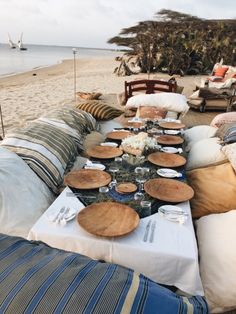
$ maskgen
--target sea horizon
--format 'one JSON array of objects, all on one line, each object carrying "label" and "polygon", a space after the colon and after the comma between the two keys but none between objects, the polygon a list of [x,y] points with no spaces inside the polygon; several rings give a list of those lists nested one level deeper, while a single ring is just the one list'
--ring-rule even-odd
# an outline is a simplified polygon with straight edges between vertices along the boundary
[{"label": "sea horizon", "polygon": [[77,58],[89,58],[111,56],[116,56],[119,50],[105,48],[87,47],[66,46],[50,45],[24,44],[24,47],[28,49],[22,51],[17,48],[11,49],[8,44],[0,43],[0,78],[6,77],[17,74],[30,71],[36,69],[50,66],[55,65],[60,63],[64,60],[73,59],[74,57],[73,48],[76,48],[77,50],[75,57]]}]

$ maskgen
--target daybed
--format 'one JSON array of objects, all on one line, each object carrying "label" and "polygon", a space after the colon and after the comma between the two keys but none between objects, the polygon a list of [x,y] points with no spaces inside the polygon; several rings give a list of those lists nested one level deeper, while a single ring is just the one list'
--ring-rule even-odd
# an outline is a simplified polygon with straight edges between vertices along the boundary
[{"label": "daybed", "polygon": [[[28,241],[14,236],[27,236],[28,231],[41,214],[47,209],[61,188],[63,176],[71,166],[76,157],[83,148],[83,143],[87,133],[98,130],[96,121],[90,114],[83,111],[70,108],[63,108],[37,120],[20,130],[16,130],[8,134],[0,145],[0,174],[1,194],[0,210],[1,228],[0,243],[0,313],[7,313],[105,313],[190,313],[208,313],[208,307],[203,297],[181,297],[174,293],[141,275],[136,274],[131,270],[116,265],[93,260],[82,255],[65,252],[51,248],[42,243]],[[108,124],[108,129],[113,126]],[[103,124],[103,130],[107,129]]]}]

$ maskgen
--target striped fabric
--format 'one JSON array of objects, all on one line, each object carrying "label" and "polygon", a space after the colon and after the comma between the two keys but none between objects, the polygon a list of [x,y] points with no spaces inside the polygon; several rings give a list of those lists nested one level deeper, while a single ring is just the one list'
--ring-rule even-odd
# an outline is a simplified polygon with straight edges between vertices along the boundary
[{"label": "striped fabric", "polygon": [[99,262],[75,253],[71,253],[51,248],[42,243],[30,242],[21,238],[11,237],[0,234],[0,313],[9,314],[30,314],[34,313],[43,314],[60,313],[69,314],[92,313],[96,314],[115,313],[119,314],[138,313],[191,313],[195,314],[208,313],[208,307],[203,297],[184,298],[179,296],[141,275],[136,274],[132,270],[113,264]]},{"label": "striped fabric", "polygon": [[77,147],[73,139],[68,135],[62,131],[52,126],[33,122],[28,127],[14,131],[14,133],[9,133],[1,143],[2,146],[18,154],[47,185],[48,185],[56,194],[63,181],[64,172],[70,165],[74,161],[77,154]]},{"label": "striped fabric", "polygon": [[226,144],[235,143],[236,141],[236,124],[235,124],[229,128],[228,129],[225,134],[224,138],[223,139],[224,144]]},{"label": "striped fabric", "polygon": [[105,104],[98,101],[91,101],[87,102],[79,103],[77,106],[78,109],[82,110],[91,114],[95,119],[102,120],[108,120],[113,119],[119,116],[124,112],[118,109],[117,109]]}]

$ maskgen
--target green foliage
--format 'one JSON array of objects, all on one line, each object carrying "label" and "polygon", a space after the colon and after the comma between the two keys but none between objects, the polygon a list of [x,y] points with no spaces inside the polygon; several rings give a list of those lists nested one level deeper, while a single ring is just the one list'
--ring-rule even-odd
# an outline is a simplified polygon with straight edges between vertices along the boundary
[{"label": "green foliage", "polygon": [[122,29],[119,35],[110,39],[108,43],[115,44],[129,48],[122,58],[120,67],[115,71],[119,75],[133,74],[132,68],[136,67],[136,73],[138,68],[140,72],[168,72],[170,75],[177,74],[183,75],[188,74],[205,74],[211,72],[214,64],[223,58],[225,64],[236,65],[236,20],[208,20],[178,12],[164,9],[155,14],[155,20],[139,22],[137,25],[127,28]]}]

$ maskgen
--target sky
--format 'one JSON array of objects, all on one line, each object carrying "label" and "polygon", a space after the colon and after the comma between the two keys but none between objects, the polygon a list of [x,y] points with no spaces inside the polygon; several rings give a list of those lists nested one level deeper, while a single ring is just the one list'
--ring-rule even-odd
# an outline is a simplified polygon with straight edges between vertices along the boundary
[{"label": "sky", "polygon": [[107,40],[119,34],[120,30],[123,28],[132,26],[141,21],[153,19],[154,14],[162,9],[169,9],[186,13],[200,17],[218,19],[236,18],[235,0],[139,0],[0,0],[0,42],[3,43],[7,42],[7,33],[9,33],[13,41],[17,41],[23,31],[23,43],[30,44],[59,45],[64,46],[106,48],[116,48],[116,46],[107,44]]}]

